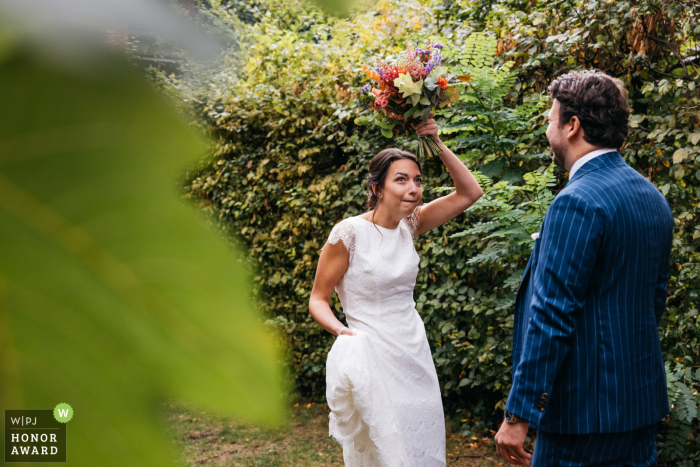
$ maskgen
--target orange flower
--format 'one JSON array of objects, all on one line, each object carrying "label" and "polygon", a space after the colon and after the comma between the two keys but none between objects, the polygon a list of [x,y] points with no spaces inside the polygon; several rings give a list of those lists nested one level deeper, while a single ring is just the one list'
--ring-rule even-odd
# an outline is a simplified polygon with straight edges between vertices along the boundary
[{"label": "orange flower", "polygon": [[443,77],[439,77],[437,82],[440,86],[442,90],[446,89],[448,86],[447,80]]},{"label": "orange flower", "polygon": [[374,88],[373,87],[371,91],[375,96],[379,96],[381,94],[381,90]]},{"label": "orange flower", "polygon": [[362,71],[366,71],[367,70],[367,66],[363,64],[361,67]]}]

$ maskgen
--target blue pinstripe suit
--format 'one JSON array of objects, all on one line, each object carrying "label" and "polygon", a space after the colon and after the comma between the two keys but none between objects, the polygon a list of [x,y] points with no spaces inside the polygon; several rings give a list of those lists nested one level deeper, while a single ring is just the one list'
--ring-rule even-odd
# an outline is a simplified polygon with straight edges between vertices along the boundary
[{"label": "blue pinstripe suit", "polygon": [[653,425],[669,413],[664,366],[657,329],[666,302],[673,219],[667,200],[650,182],[626,164],[618,152],[610,152],[594,158],[583,165],[554,200],[545,218],[518,292],[515,308],[513,367],[513,384],[506,406],[507,410],[529,421],[532,427],[548,433],[567,434],[618,433]]}]

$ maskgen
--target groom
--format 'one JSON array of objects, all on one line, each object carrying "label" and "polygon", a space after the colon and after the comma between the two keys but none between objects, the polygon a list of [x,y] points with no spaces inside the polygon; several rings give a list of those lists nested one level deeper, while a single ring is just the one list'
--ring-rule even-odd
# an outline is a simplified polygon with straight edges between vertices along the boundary
[{"label": "groom", "polygon": [[[618,151],[628,134],[629,107],[623,82],[602,73],[587,71],[566,74],[556,79],[548,89],[553,100],[547,132],[555,163],[569,172],[569,182],[555,198],[543,222],[516,298],[513,355],[513,384],[506,404],[505,419],[495,439],[499,455],[512,464],[543,466],[652,466],[656,465],[656,424],[669,413],[664,366],[657,327],[666,303],[673,219],[668,203],[654,185],[625,163]],[[538,431],[533,457],[522,448],[529,426]]]}]

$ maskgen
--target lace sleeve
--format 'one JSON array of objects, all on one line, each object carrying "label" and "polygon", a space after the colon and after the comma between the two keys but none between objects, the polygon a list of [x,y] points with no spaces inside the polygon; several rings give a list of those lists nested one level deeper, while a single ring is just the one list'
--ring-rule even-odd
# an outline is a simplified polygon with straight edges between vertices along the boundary
[{"label": "lace sleeve", "polygon": [[355,232],[351,223],[347,221],[340,221],[332,230],[326,243],[334,245],[338,243],[338,241],[342,241],[350,256],[349,260],[352,261],[355,250]]}]

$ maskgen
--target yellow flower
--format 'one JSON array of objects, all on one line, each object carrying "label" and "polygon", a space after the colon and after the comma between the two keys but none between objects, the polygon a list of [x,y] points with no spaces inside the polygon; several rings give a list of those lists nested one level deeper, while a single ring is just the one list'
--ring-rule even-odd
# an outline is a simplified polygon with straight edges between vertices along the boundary
[{"label": "yellow flower", "polygon": [[402,97],[406,98],[414,94],[420,96],[422,90],[423,84],[423,79],[416,82],[413,82],[411,75],[407,73],[400,73],[398,78],[394,79],[394,85],[398,88],[399,92],[403,93]]}]

